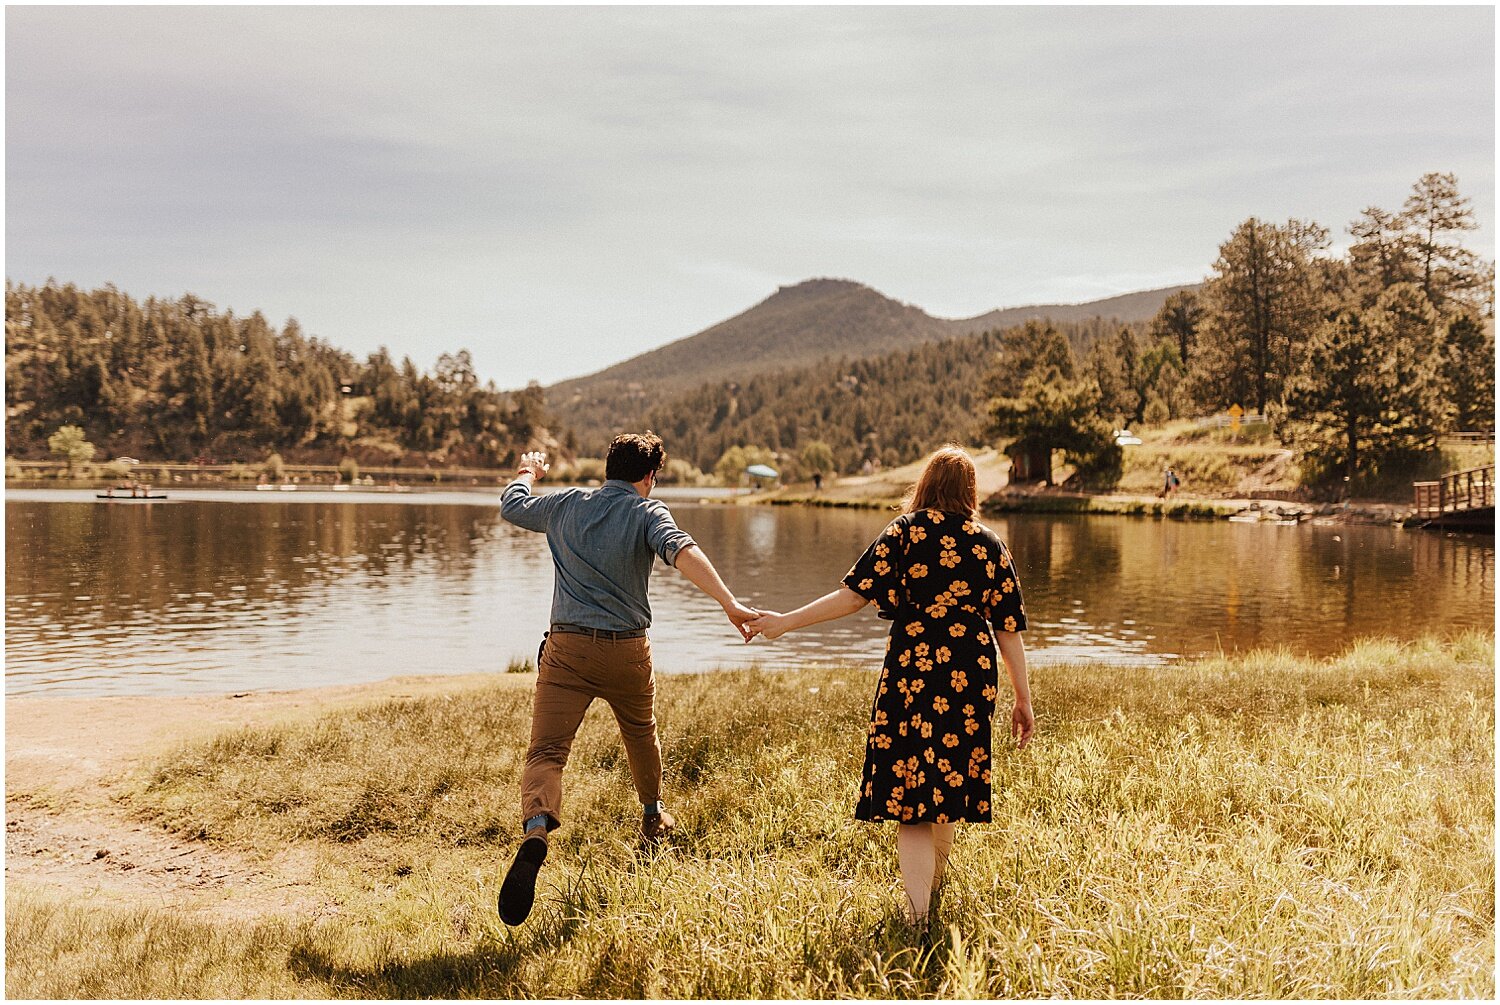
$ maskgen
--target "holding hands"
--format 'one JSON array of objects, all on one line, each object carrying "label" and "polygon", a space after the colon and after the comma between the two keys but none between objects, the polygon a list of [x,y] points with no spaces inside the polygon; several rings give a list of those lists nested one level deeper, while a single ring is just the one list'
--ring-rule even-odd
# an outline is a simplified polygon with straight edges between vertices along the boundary
[{"label": "holding hands", "polygon": [[756,618],[745,625],[749,632],[747,640],[758,634],[769,640],[773,640],[779,637],[789,630],[786,615],[776,612],[767,611],[758,613]]}]

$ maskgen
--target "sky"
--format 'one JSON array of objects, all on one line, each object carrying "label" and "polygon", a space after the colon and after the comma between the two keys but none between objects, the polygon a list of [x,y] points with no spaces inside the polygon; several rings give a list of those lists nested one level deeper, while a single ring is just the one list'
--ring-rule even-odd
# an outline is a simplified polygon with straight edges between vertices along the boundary
[{"label": "sky", "polygon": [[5,270],[13,282],[110,283],[138,298],[192,294],[242,315],[257,309],[363,357],[381,345],[429,369],[440,353],[469,348],[478,374],[506,388],[580,375],[706,328],[807,277],[851,278],[941,317],[969,317],[1006,305],[1081,301],[1204,278],[1229,231],[1246,217],[1316,219],[1347,245],[1346,225],[1367,205],[1395,210],[1426,171],[1455,172],[1481,223],[1468,245],[1494,259],[1495,31],[1493,8],[629,7],[8,7],[5,16]]}]

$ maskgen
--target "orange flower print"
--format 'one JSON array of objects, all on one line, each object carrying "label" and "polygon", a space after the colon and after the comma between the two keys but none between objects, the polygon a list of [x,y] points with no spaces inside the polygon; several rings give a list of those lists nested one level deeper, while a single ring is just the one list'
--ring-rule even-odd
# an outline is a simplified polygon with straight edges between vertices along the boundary
[{"label": "orange flower print", "polygon": [[897,537],[898,539],[901,535],[901,526],[899,521],[895,521],[888,526],[885,532],[886,536]]},{"label": "orange flower print", "polygon": [[931,738],[933,730],[932,723],[923,723],[920,728],[920,733],[922,738],[925,739]]},{"label": "orange flower print", "polygon": [[862,591],[870,590],[873,586],[874,581],[870,578],[865,578],[859,581],[859,589]]},{"label": "orange flower print", "polygon": [[963,775],[957,772],[950,772],[945,775],[944,780],[947,785],[951,788],[960,788],[963,784],[964,780]]},{"label": "orange flower print", "polygon": [[945,518],[941,511],[929,509],[925,511],[925,514],[930,521],[935,524],[941,524]]},{"label": "orange flower print", "polygon": [[925,686],[925,681],[919,678],[912,681],[910,685],[910,693],[914,696],[922,691]]},{"label": "orange flower print", "polygon": [[920,727],[924,720],[920,712],[913,715],[910,720],[913,727]]},{"label": "orange flower print", "polygon": [[992,664],[988,655],[981,655],[977,657],[977,662],[980,668],[984,670],[989,670]]},{"label": "orange flower print", "polygon": [[964,704],[963,711],[963,715],[971,717],[975,715],[975,707],[972,703]]},{"label": "orange flower print", "polygon": [[999,554],[999,561],[1002,568],[1010,568],[1011,566],[1010,557],[1007,549],[1002,547]]},{"label": "orange flower print", "polygon": [[929,654],[930,646],[927,642],[917,643],[914,649],[914,654],[918,657],[925,657]]},{"label": "orange flower print", "polygon": [[935,823],[942,824],[949,822],[947,815],[940,813],[935,818]]},{"label": "orange flower print", "polygon": [[1000,591],[1005,594],[1008,594],[1014,591],[1015,587],[1014,580],[1008,576],[1000,583]]},{"label": "orange flower print", "polygon": [[950,774],[952,770],[951,762],[947,759],[940,759],[937,763],[937,767],[940,772],[946,775]]},{"label": "orange flower print", "polygon": [[889,607],[893,610],[899,606],[899,602],[896,591],[894,589],[890,589],[887,596]]},{"label": "orange flower print", "polygon": [[948,662],[951,657],[951,651],[945,646],[941,646],[936,651],[934,655],[937,663],[940,664]]},{"label": "orange flower print", "polygon": [[909,807],[903,807],[901,811],[901,818],[903,822],[910,822],[913,818],[914,810]]},{"label": "orange flower print", "polygon": [[888,716],[885,710],[876,710],[871,723],[876,726],[885,726],[889,724]]},{"label": "orange flower print", "polygon": [[987,632],[981,631],[976,635],[976,641],[981,645],[987,645],[991,642],[991,638]]},{"label": "orange flower print", "polygon": [[[904,721],[897,724],[897,730],[899,735],[904,738],[908,735],[908,724]],[[909,696],[906,701],[906,704],[908,708],[912,702]]]},{"label": "orange flower print", "polygon": [[909,650],[903,650],[899,655],[897,659],[900,666],[903,667],[907,667],[910,663],[912,654]]},{"label": "orange flower print", "polygon": [[971,591],[967,581],[957,580],[950,584],[948,592],[955,598],[960,598],[971,595]]},{"label": "orange flower print", "polygon": [[941,548],[945,550],[951,550],[955,548],[957,543],[956,539],[948,535],[943,535],[940,540]]},{"label": "orange flower print", "polygon": [[996,567],[994,562],[987,562],[985,567],[987,577],[993,579],[996,572]]},{"label": "orange flower print", "polygon": [[953,733],[948,733],[943,736],[942,741],[944,745],[950,748],[955,747],[959,744],[959,739],[957,735]]},{"label": "orange flower print", "polygon": [[922,634],[925,629],[923,623],[919,621],[913,621],[906,626],[906,631],[908,635],[914,637]]},{"label": "orange flower print", "polygon": [[996,700],[998,692],[994,685],[986,685],[983,689],[982,693],[985,700],[992,702]]},{"label": "orange flower print", "polygon": [[934,748],[930,747],[925,748],[923,756],[926,763],[931,764],[933,763],[935,756]]},{"label": "orange flower print", "polygon": [[947,699],[941,695],[936,695],[933,700],[933,705],[934,711],[940,714],[946,713],[950,707]]},{"label": "orange flower print", "polygon": [[974,556],[981,561],[987,560],[988,556],[988,550],[983,544],[975,544],[971,550]]},{"label": "orange flower print", "polygon": [[911,579],[920,579],[925,577],[928,572],[926,565],[918,563],[912,565],[908,574]]},{"label": "orange flower print", "polygon": [[951,674],[951,685],[953,690],[957,692],[962,692],[968,685],[968,679],[965,671],[961,670],[954,670]]},{"label": "orange flower print", "polygon": [[884,558],[888,556],[890,552],[889,546],[883,543],[877,543],[874,550],[875,554],[878,558]]},{"label": "orange flower print", "polygon": [[987,785],[991,783],[991,773],[990,769],[984,769],[981,774],[981,779],[982,783]]},{"label": "orange flower print", "polygon": [[945,568],[951,569],[957,567],[960,563],[960,559],[956,551],[945,551],[940,552],[940,564]]},{"label": "orange flower print", "polygon": [[912,543],[919,543],[925,539],[927,535],[926,529],[919,525],[913,525],[910,530],[910,539]]},{"label": "orange flower print", "polygon": [[943,797],[940,789],[935,787],[932,790],[932,799],[935,806],[941,804]]},{"label": "orange flower print", "polygon": [[949,626],[950,636],[954,638],[962,638],[966,633],[967,629],[965,625],[961,623],[955,623]]},{"label": "orange flower print", "polygon": [[988,800],[980,800],[976,805],[977,811],[982,814],[989,812],[990,806]]},{"label": "orange flower print", "polygon": [[925,612],[928,616],[939,620],[945,618],[948,612],[948,608],[941,604],[935,604],[926,608]]},{"label": "orange flower print", "polygon": [[1013,632],[1017,630],[1016,626],[1017,624],[1016,619],[1012,616],[1006,616],[1003,627],[1007,632]]},{"label": "orange flower print", "polygon": [[883,576],[887,574],[890,570],[889,564],[883,560],[877,560],[874,564],[873,569],[876,575]]},{"label": "orange flower print", "polygon": [[971,520],[965,520],[962,526],[962,529],[965,533],[973,535],[978,533],[978,524]]},{"label": "orange flower print", "polygon": [[934,667],[933,660],[925,658],[920,658],[916,660],[916,668],[919,673],[927,673],[932,671]]},{"label": "orange flower print", "polygon": [[972,719],[965,720],[965,731],[971,736],[979,730],[979,723]]},{"label": "orange flower print", "polygon": [[874,745],[878,748],[884,750],[890,748],[892,741],[890,736],[882,733],[876,735],[873,739]]}]

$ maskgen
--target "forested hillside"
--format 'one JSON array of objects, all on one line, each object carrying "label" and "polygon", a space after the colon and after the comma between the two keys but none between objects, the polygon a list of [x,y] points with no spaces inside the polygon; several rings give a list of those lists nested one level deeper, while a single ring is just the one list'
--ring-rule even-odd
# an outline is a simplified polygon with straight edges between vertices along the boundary
[{"label": "forested hillside", "polygon": [[[986,377],[1011,329],[947,339],[864,359],[840,358],[754,376],[742,382],[724,381],[709,383],[648,411],[642,424],[664,436],[670,453],[707,472],[732,445],[754,445],[792,456],[810,442],[821,441],[832,449],[837,470],[854,471],[868,458],[889,466],[909,462],[947,439],[971,442],[982,433],[990,391]],[[1087,322],[1056,325],[1080,351],[1121,327],[1097,319]]]},{"label": "forested hillside", "polygon": [[347,456],[368,464],[492,466],[511,462],[529,443],[552,444],[543,421],[540,386],[509,394],[479,383],[466,350],[441,356],[433,374],[421,373],[409,358],[398,362],[381,350],[362,363],[348,353],[303,333],[293,318],[277,329],[258,312],[240,318],[189,294],[175,300],[149,298],[142,304],[111,286],[92,291],[54,283],[35,288],[6,282],[7,455],[23,458],[46,457],[48,436],[64,424],[78,425],[106,456],[129,455],[154,461],[209,457],[224,461],[255,461],[277,451],[288,461],[335,462]]},{"label": "forested hillside", "polygon": [[574,431],[585,454],[619,430],[638,427],[651,411],[708,382],[746,381],[764,374],[836,360],[872,358],[938,341],[1012,325],[1033,318],[1080,322],[1094,317],[1139,323],[1150,318],[1177,288],[1136,293],[1086,304],[1029,306],[993,311],[974,319],[956,320],[934,318],[915,306],[900,303],[861,283],[834,279],[814,279],[781,289],[762,302],[724,322],[588,376],[559,383],[548,389],[548,400],[560,423]]}]

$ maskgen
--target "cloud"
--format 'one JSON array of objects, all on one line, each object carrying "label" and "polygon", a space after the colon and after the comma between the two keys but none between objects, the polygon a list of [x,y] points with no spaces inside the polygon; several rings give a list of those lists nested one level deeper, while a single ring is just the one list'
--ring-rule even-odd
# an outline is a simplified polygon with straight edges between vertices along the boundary
[{"label": "cloud", "polygon": [[1493,11],[1485,8],[25,8],[7,9],[7,270],[17,280],[111,281],[137,295],[193,291],[217,303],[299,317],[310,331],[362,354],[382,343],[427,365],[441,352],[468,345],[481,372],[506,385],[583,373],[737,313],[781,284],[814,275],[845,275],[949,317],[1011,304],[1104,295],[1137,277],[1199,278],[1232,226],[1246,215],[1314,217],[1337,232],[1366,204],[1395,207],[1423,171],[1456,170],[1484,225],[1472,244],[1493,257]]}]

